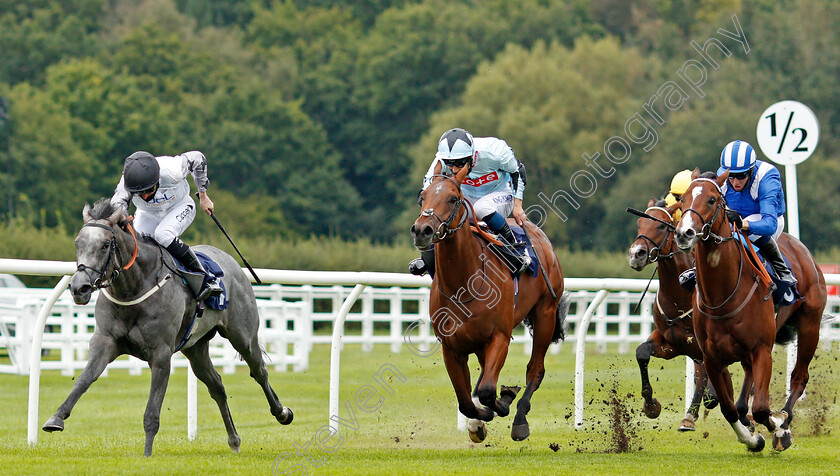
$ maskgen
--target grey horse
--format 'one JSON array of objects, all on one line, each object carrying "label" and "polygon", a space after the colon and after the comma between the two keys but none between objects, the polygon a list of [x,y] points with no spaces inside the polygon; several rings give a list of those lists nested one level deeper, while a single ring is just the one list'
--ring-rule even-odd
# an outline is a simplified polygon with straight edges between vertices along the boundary
[{"label": "grey horse", "polygon": [[64,430],[64,422],[81,396],[115,358],[126,353],[148,362],[151,372],[151,387],[144,417],[145,443],[144,455],[149,457],[160,425],[160,411],[169,380],[171,356],[180,349],[188,359],[195,374],[206,386],[218,406],[227,431],[228,443],[233,451],[239,451],[240,440],[231,417],[223,384],[209,357],[209,341],[217,332],[228,340],[249,366],[251,375],[263,389],[273,416],[283,425],[293,422],[293,411],[282,405],[270,384],[258,337],[259,318],[253,289],[238,263],[227,253],[210,246],[194,247],[216,261],[223,271],[229,306],[222,312],[206,308],[202,317],[194,319],[197,304],[193,293],[176,273],[171,256],[148,237],[136,236],[122,208],[112,206],[107,199],[101,199],[92,206],[86,203],[83,212],[84,224],[75,240],[78,268],[69,287],[76,304],[88,304],[94,289],[101,288],[95,307],[95,330],[89,344],[89,360],[66,399],[42,428],[48,432]]}]

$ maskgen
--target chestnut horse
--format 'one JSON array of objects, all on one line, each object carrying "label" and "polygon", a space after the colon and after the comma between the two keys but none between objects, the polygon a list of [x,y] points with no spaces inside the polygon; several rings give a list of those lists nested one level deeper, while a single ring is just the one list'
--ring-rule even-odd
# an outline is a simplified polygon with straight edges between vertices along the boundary
[{"label": "chestnut horse", "polygon": [[[747,417],[749,392],[754,386],[753,418],[773,433],[773,448],[781,452],[793,443],[790,428],[795,403],[803,393],[809,377],[808,367],[817,347],[821,322],[826,301],[825,280],[807,248],[792,236],[783,233],[777,243],[790,261],[793,272],[799,281],[798,290],[803,299],[782,308],[774,319],[774,302],[769,298],[770,290],[750,264],[745,247],[736,240],[725,213],[726,203],[721,188],[728,178],[728,171],[716,178],[701,178],[699,170],[695,169],[692,182],[682,197],[683,215],[675,232],[678,246],[685,251],[693,248],[697,270],[697,286],[693,314],[695,334],[703,354],[708,375],[718,395],[723,415],[750,451],[761,451],[765,445],[763,437],[750,431]],[[779,332],[784,327],[798,332],[798,353],[791,379],[791,392],[782,411],[774,416],[770,410],[769,393],[772,365],[772,348],[775,341],[780,343],[787,332]],[[737,405],[734,400],[731,380],[724,377],[723,369],[735,362],[740,362],[746,374]]]},{"label": "chestnut horse", "polygon": [[[544,357],[550,344],[564,338],[564,323],[569,304],[568,293],[564,293],[564,278],[559,262],[547,237],[536,225],[526,221],[527,232],[547,275],[533,277],[527,271],[516,279],[512,278],[503,259],[490,248],[485,239],[475,236],[466,225],[470,204],[461,193],[460,186],[468,171],[465,167],[457,176],[436,175],[421,196],[422,212],[410,229],[415,248],[427,251],[434,243],[436,272],[430,290],[430,313],[433,329],[441,344],[444,362],[457,397],[460,412],[469,419],[470,438],[475,442],[483,441],[487,432],[484,422],[492,420],[495,415],[507,416],[519,387],[503,387],[497,399],[497,381],[507,355],[513,329],[523,321],[532,328],[533,346],[526,373],[526,389],[519,400],[510,436],[517,441],[525,440],[530,433],[526,416],[530,409],[532,395],[539,387],[544,375]],[[469,354],[476,354],[481,370],[472,396],[468,360]]]},{"label": "chestnut horse", "polygon": [[665,209],[665,200],[651,199],[644,213],[652,218],[641,217],[637,220],[638,230],[636,238],[629,248],[628,259],[631,268],[639,272],[650,263],[656,263],[659,276],[659,286],[653,310],[654,329],[648,339],[637,347],[636,354],[642,381],[643,413],[650,418],[657,418],[661,411],[661,404],[654,397],[648,374],[648,368],[651,356],[668,360],[684,355],[695,361],[695,391],[689,408],[677,431],[694,431],[701,401],[710,409],[718,404],[713,392],[706,388],[708,381],[702,361],[702,353],[695,338],[692,319],[693,293],[679,285],[678,278],[681,273],[693,266],[693,256],[678,249],[673,238],[675,223],[673,214],[679,207],[679,203]]}]

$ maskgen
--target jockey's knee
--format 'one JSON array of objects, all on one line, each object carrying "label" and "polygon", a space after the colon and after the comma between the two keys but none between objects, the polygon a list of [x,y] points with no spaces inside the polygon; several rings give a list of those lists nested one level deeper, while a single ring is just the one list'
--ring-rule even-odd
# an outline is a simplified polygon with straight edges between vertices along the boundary
[{"label": "jockey's knee", "polygon": [[172,230],[159,228],[154,231],[153,237],[158,244],[165,248],[166,248],[178,237]]}]

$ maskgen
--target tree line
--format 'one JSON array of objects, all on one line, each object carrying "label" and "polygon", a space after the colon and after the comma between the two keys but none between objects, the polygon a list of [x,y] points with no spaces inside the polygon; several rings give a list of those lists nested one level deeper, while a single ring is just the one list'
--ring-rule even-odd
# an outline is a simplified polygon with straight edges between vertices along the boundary
[{"label": "tree line", "polygon": [[[0,97],[8,102],[5,119],[0,118],[0,220],[41,228],[78,229],[83,202],[112,194],[125,157],[137,149],[164,156],[198,148],[208,157],[211,196],[245,234],[283,240],[317,236],[391,244],[407,241],[407,230],[416,215],[416,194],[442,132],[457,125],[478,135],[504,138],[529,170],[524,202],[558,247],[574,250],[621,250],[635,235],[635,219],[624,213],[626,206],[639,207],[665,192],[672,175],[683,168],[715,169],[721,148],[736,137],[754,143],[757,116],[771,103],[790,98],[811,106],[821,122],[821,142],[815,154],[799,168],[801,237],[811,249],[830,249],[840,222],[825,206],[840,198],[837,129],[840,123],[838,3],[828,0],[493,0],[489,1],[331,0],[142,0],[35,0],[0,3]],[[719,31],[733,33],[742,28],[744,45]]]}]

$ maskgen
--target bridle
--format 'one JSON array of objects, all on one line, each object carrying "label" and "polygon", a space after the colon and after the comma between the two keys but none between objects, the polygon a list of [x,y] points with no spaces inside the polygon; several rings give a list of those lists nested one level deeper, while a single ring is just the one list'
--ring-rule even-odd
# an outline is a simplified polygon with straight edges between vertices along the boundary
[{"label": "bridle", "polygon": [[[462,228],[466,222],[468,215],[465,204],[465,200],[456,181],[450,175],[436,174],[431,177],[442,177],[452,182],[455,186],[458,193],[458,199],[455,208],[445,220],[436,213],[433,208],[425,209],[421,211],[420,216],[422,217],[426,216],[431,217],[440,223],[437,228],[433,236],[433,243],[439,242],[451,234],[456,232]],[[462,215],[457,226],[453,228],[451,224],[462,207],[466,209]]]},{"label": "bridle", "polygon": [[[120,267],[120,264],[123,260],[116,242],[116,233],[112,227],[96,223],[85,223],[82,227],[95,227],[104,229],[111,232],[111,237],[109,241],[109,245],[108,255],[104,265],[99,269],[80,263],[77,267],[77,272],[84,272],[91,280],[94,289],[106,288],[110,286],[112,281],[119,276],[121,272],[127,270],[135,263],[138,251],[137,240],[134,230],[130,223],[126,223],[126,227],[134,239],[134,249],[132,257],[126,265]],[[116,265],[108,276],[108,270],[111,265],[112,258]],[[91,272],[99,275],[94,279]]]},{"label": "bridle", "polygon": [[[684,215],[692,212],[697,215],[702,223],[701,232],[700,236],[702,241],[706,241],[712,237],[717,245],[735,238],[733,237],[723,237],[713,232],[712,229],[721,211],[726,208],[726,201],[723,192],[715,181],[705,178],[696,178],[691,183],[702,181],[712,183],[715,187],[719,194],[719,200],[716,205],[715,212],[709,221],[706,221],[702,214],[693,208],[689,208],[683,212]],[[691,189],[691,184],[687,190]]]},{"label": "bridle", "polygon": [[[665,248],[669,238],[673,233],[674,226],[673,222],[673,218],[669,212],[664,208],[655,206],[647,208],[644,212],[647,217],[645,217],[662,223],[668,226],[670,231],[665,233],[665,235],[661,242],[657,244],[652,238],[642,234],[636,235],[636,240],[641,239],[643,240],[648,248],[648,260],[650,263],[654,263],[661,259],[669,259],[681,251],[676,250],[664,255],[661,254],[664,247]],[[666,222],[649,215],[650,210],[658,210],[664,212],[671,220],[671,222]]]},{"label": "bridle", "polygon": [[[753,276],[754,282],[749,292],[738,307],[734,310],[722,315],[713,314],[707,311],[718,311],[731,301],[738,292],[743,275],[744,261],[744,255],[745,251],[738,249],[739,261],[738,279],[733,290],[723,302],[716,306],[712,306],[704,302],[700,292],[695,292],[695,298],[701,313],[713,319],[722,319],[734,316],[740,312],[745,307],[756,290],[758,285],[757,274]],[[707,181],[714,184],[720,199],[717,203],[715,213],[707,223],[701,213],[691,208],[690,208],[683,213],[693,212],[697,214],[703,224],[701,237],[702,241],[713,239],[716,245],[735,239],[734,235],[727,237],[723,237],[713,232],[711,228],[717,220],[718,216],[722,210],[726,209],[726,202],[722,191],[714,180],[703,178],[698,178],[693,181]],[[727,223],[725,213],[721,226]],[[750,246],[746,244],[743,246]]]}]

